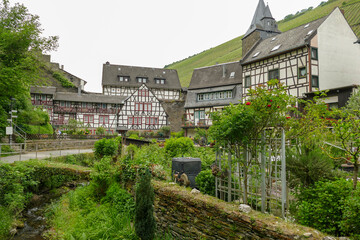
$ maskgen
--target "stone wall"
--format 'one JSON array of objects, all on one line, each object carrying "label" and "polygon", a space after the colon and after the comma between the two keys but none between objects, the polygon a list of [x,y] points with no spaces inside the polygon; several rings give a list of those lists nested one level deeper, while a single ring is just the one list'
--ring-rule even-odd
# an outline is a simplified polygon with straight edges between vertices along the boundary
[{"label": "stone wall", "polygon": [[154,189],[156,194],[155,207],[155,211],[158,228],[162,231],[170,233],[176,239],[211,239],[215,240],[246,239],[322,239],[326,236],[310,228],[289,223],[272,215],[264,214],[254,211],[247,214],[239,212],[238,205],[231,203],[227,203],[213,197],[201,194],[192,194],[189,189],[167,183],[157,181],[153,181]]},{"label": "stone wall", "polygon": [[27,142],[26,145],[26,151],[28,152],[32,152],[37,150],[40,151],[56,150],[61,149],[89,149],[94,147],[94,143],[99,140],[96,139],[94,140],[47,140],[35,141]]},{"label": "stone wall", "polygon": [[168,115],[169,116],[168,120],[170,123],[171,131],[174,132],[181,131],[182,120],[185,113],[185,108],[184,110],[185,101],[183,100],[179,100],[181,101],[163,101],[162,103],[162,107],[163,105],[164,109]]}]

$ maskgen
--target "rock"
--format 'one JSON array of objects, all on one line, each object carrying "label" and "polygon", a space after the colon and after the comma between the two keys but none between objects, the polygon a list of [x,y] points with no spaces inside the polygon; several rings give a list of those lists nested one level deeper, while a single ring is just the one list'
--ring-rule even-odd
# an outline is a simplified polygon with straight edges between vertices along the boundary
[{"label": "rock", "polygon": [[309,238],[313,236],[312,233],[305,233],[302,235],[306,238]]},{"label": "rock", "polygon": [[351,240],[347,237],[340,237],[337,239],[342,240]]},{"label": "rock", "polygon": [[17,230],[18,229],[14,228],[10,230],[10,235],[14,236],[17,232]]},{"label": "rock", "polygon": [[335,240],[336,238],[328,236],[327,236],[323,238],[321,239],[323,240]]},{"label": "rock", "polygon": [[200,193],[200,191],[194,188],[193,190],[192,188],[191,194],[196,194]]},{"label": "rock", "polygon": [[250,213],[252,209],[251,208],[249,205],[244,204],[240,204],[239,209],[240,211],[246,213]]}]

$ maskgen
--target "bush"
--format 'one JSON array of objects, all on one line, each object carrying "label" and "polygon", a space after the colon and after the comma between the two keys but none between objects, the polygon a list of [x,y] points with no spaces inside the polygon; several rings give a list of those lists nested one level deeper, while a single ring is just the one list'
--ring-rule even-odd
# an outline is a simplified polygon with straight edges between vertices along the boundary
[{"label": "bush", "polygon": [[94,147],[95,148],[94,151],[96,157],[101,158],[105,156],[112,156],[110,157],[116,156],[122,152],[119,153],[119,149],[121,149],[121,138],[117,138],[115,139],[102,139],[95,142]]},{"label": "bush", "polygon": [[195,179],[196,183],[198,187],[201,192],[212,196],[215,196],[215,177],[213,176],[212,171],[211,169],[206,169],[208,170],[201,171],[197,176]]},{"label": "bush", "polygon": [[178,132],[171,132],[171,137],[175,138],[179,138],[184,137],[184,130],[182,130]]},{"label": "bush", "polygon": [[357,237],[356,239],[360,239],[360,188],[357,188],[348,198],[345,202],[343,210],[343,220],[341,223],[341,227],[342,231],[352,236]]},{"label": "bush", "polygon": [[105,129],[104,127],[98,127],[96,130],[96,135],[105,135],[106,130]]},{"label": "bush", "polygon": [[185,137],[180,137],[182,138],[171,138],[166,140],[165,143],[165,152],[172,158],[174,157],[191,156],[195,149],[193,141],[189,138]]},{"label": "bush", "polygon": [[352,190],[352,183],[343,179],[340,179],[335,181],[323,182],[322,181],[316,182],[314,186],[301,189],[300,193],[298,196],[298,207],[296,215],[299,222],[304,225],[312,227],[329,234],[339,236],[345,233],[341,225],[343,217],[343,207]]},{"label": "bush", "polygon": [[169,136],[170,132],[170,126],[162,126],[158,132],[158,133],[160,136],[161,137],[165,137]]},{"label": "bush", "polygon": [[0,238],[3,239],[7,239],[8,235],[9,234],[13,219],[9,210],[5,207],[0,205],[0,220],[1,218],[0,225]]},{"label": "bush", "polygon": [[75,87],[75,85],[64,76],[63,75],[62,73],[58,72],[54,72],[53,75],[54,78],[59,81],[62,86],[62,87],[67,88]]},{"label": "bush", "polygon": [[109,157],[103,157],[100,161],[94,164],[94,171],[91,172],[91,178],[96,188],[95,190],[98,197],[104,196],[106,191],[110,185],[113,179],[113,177],[115,170],[111,163],[112,159]]},{"label": "bush", "polygon": [[154,206],[153,208],[154,200],[154,192],[153,188],[151,184],[151,175],[149,171],[147,171],[142,176],[136,188],[136,194],[135,217],[135,231],[138,237],[139,237],[143,240],[152,240],[155,236],[156,224],[154,216]]},{"label": "bush", "polygon": [[194,152],[192,156],[193,157],[202,159],[201,160],[201,166],[203,170],[207,169],[211,169],[211,166],[214,164],[215,160],[215,150],[214,148],[204,147],[197,147]]}]

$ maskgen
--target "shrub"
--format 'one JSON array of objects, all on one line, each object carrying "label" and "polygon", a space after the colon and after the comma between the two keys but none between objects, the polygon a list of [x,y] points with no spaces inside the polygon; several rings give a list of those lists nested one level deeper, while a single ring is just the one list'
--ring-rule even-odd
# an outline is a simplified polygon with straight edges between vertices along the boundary
[{"label": "shrub", "polygon": [[96,188],[95,190],[97,196],[104,196],[105,193],[112,181],[113,175],[115,171],[115,170],[111,163],[112,159],[109,157],[103,157],[100,161],[94,164],[94,171],[91,172],[91,178]]},{"label": "shrub", "polygon": [[308,226],[313,227],[326,233],[333,234],[339,236],[343,234],[344,232],[341,227],[341,222],[343,218],[343,206],[351,192],[352,188],[352,183],[343,179],[338,179],[340,180],[325,182],[319,181],[310,187],[301,189],[298,199],[297,220],[302,224]]},{"label": "shrub", "polygon": [[75,87],[75,85],[71,82],[65,77],[64,77],[62,73],[58,72],[54,72],[53,75],[54,78],[59,81],[62,86],[62,87],[67,88]]},{"label": "shrub", "polygon": [[206,169],[208,170],[201,171],[197,176],[195,179],[196,183],[198,187],[201,192],[212,196],[215,196],[215,177],[213,176],[212,171],[211,169]]},{"label": "shrub", "polygon": [[140,180],[136,188],[136,194],[135,217],[135,231],[138,237],[139,237],[143,240],[152,240],[155,236],[156,224],[154,216],[154,209],[153,205],[154,201],[154,192],[153,188],[151,184],[151,175],[149,171],[146,171],[144,175],[142,175]]},{"label": "shrub", "polygon": [[158,133],[161,137],[165,137],[169,136],[170,132],[170,127],[168,126],[162,126],[158,132]]},{"label": "shrub", "polygon": [[360,239],[360,188],[357,188],[357,190],[353,191],[352,195],[348,197],[344,204],[343,213],[343,220],[341,223],[341,227],[342,231],[352,236],[356,239]]},{"label": "shrub", "polygon": [[95,157],[96,156],[99,158],[101,158],[105,156],[115,156],[119,154],[118,150],[119,150],[119,141],[120,139],[118,138],[116,139],[102,139],[95,142],[94,146],[95,150],[94,148]]},{"label": "shrub", "polygon": [[126,137],[128,137],[134,134],[138,136],[139,138],[140,132],[135,130],[134,130],[130,130],[126,132]]},{"label": "shrub", "polygon": [[182,138],[171,138],[166,140],[165,143],[165,151],[171,158],[176,157],[187,156],[191,156],[195,149],[193,141],[189,138],[185,137],[180,137]]},{"label": "shrub", "polygon": [[121,186],[117,183],[115,182],[111,184],[111,185],[106,192],[106,196],[105,197],[101,199],[101,203],[106,204],[110,204],[114,210],[115,209],[118,213],[130,213],[131,217],[134,214],[135,204],[134,200],[130,194],[125,190],[121,188]]},{"label": "shrub", "polygon": [[179,138],[184,137],[184,130],[182,130],[178,132],[171,132],[171,137],[175,138]]},{"label": "shrub", "polygon": [[105,131],[106,132],[104,127],[98,127],[96,130],[96,135],[105,135]]},{"label": "shrub", "polygon": [[13,219],[12,219],[10,211],[5,207],[0,205],[0,220],[1,218],[0,225],[0,238],[3,239],[7,239],[8,235],[9,234]]}]

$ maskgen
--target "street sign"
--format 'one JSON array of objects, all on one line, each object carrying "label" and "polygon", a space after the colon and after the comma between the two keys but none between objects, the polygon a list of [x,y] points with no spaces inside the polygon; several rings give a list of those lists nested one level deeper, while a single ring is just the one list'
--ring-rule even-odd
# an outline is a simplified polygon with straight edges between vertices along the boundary
[{"label": "street sign", "polygon": [[13,120],[11,119],[7,119],[8,122],[11,122]]},{"label": "street sign", "polygon": [[12,116],[12,118],[17,118],[19,116]]},{"label": "street sign", "polygon": [[17,110],[12,110],[13,113],[17,113]]},{"label": "street sign", "polygon": [[13,133],[13,127],[6,127],[6,135],[12,135]]}]

